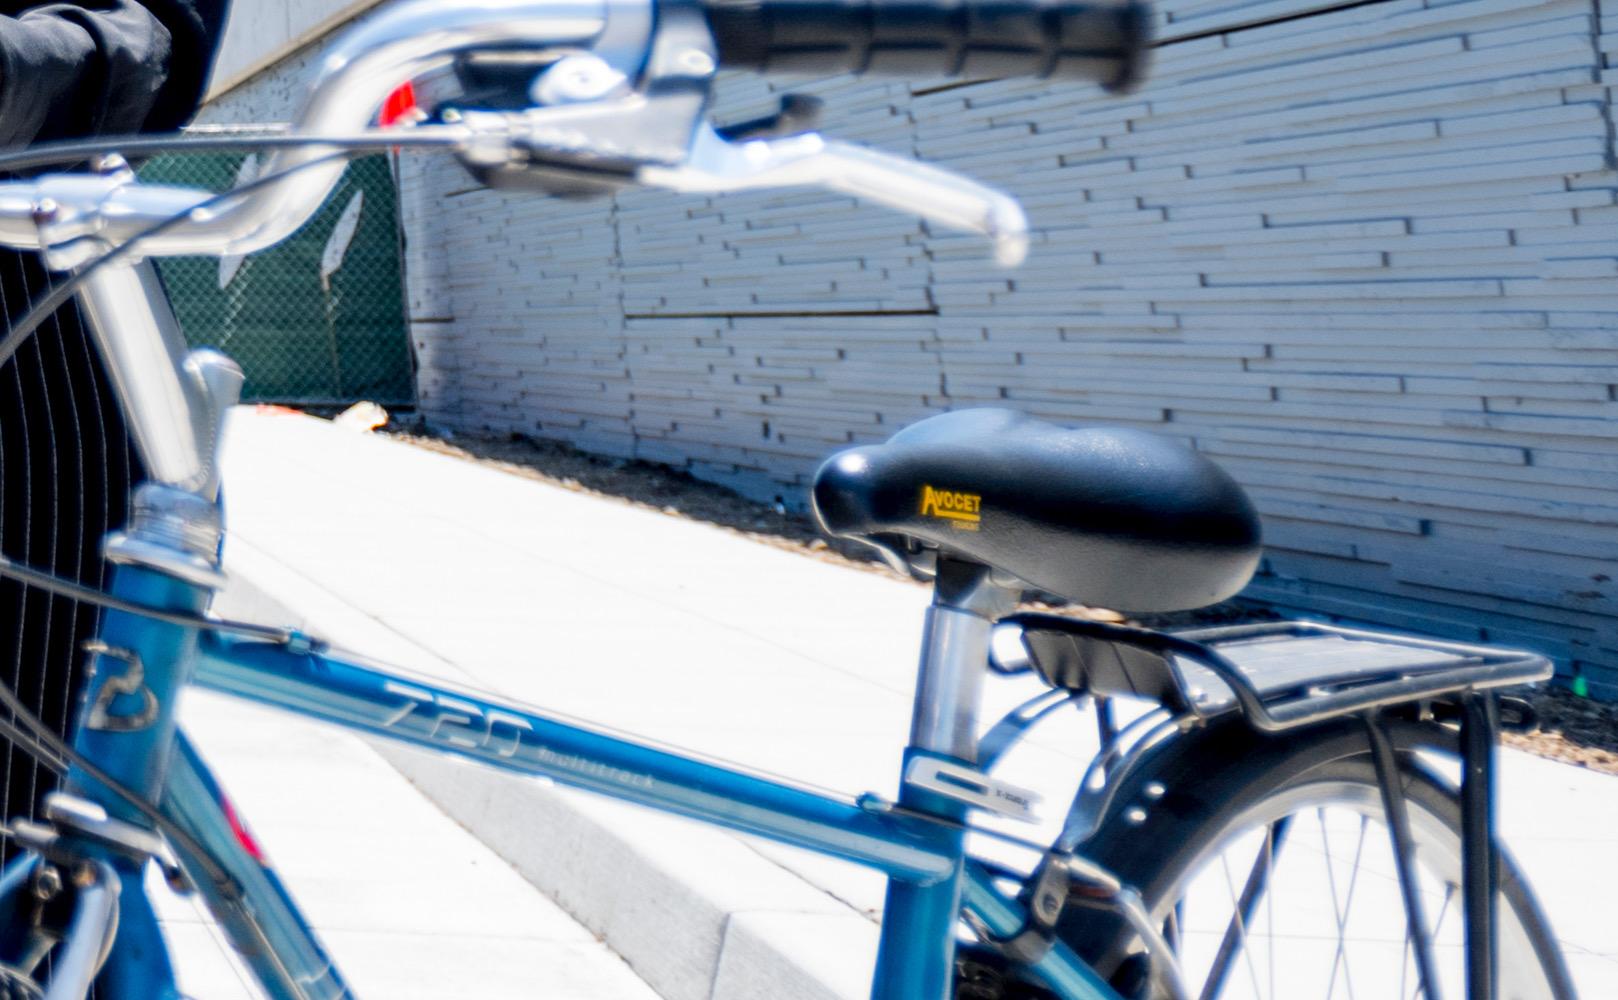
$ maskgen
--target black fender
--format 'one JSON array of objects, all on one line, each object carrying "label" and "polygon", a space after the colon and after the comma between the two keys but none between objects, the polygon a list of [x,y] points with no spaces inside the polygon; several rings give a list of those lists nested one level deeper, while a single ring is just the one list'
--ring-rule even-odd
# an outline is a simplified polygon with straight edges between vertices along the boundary
[{"label": "black fender", "polygon": [[[1174,878],[1205,847],[1200,839],[1180,833],[1220,827],[1272,793],[1280,783],[1314,772],[1324,776],[1343,761],[1363,760],[1370,753],[1369,738],[1361,718],[1341,718],[1274,735],[1253,730],[1239,715],[1229,714],[1203,724],[1195,724],[1151,744],[1108,781],[1114,790],[1075,852],[1120,877],[1150,903],[1171,889]],[[1095,907],[1068,906],[1058,923],[1057,934],[1105,976],[1117,969],[1134,937],[1114,913]],[[1384,716],[1381,724],[1414,778],[1423,771],[1412,758],[1417,749],[1456,754],[1458,734],[1442,726]]]}]

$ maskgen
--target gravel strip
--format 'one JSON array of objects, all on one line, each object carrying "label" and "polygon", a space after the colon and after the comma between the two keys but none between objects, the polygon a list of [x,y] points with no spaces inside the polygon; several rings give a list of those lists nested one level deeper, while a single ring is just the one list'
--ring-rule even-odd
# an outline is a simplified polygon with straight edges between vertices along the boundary
[{"label": "gravel strip", "polygon": [[[923,584],[894,572],[858,543],[823,538],[809,516],[747,499],[723,488],[661,465],[591,455],[560,443],[520,437],[502,439],[464,435],[447,436],[389,430],[390,436],[428,450],[490,466],[515,475],[724,528],[759,543],[886,576],[918,586]],[[1503,741],[1524,751],[1618,776],[1618,704],[1603,704],[1554,686],[1522,692],[1535,709],[1540,727],[1532,733],[1506,733]],[[1180,628],[1276,618],[1263,608],[1232,601],[1190,612],[1144,616],[1133,621],[1152,628]],[[1056,608],[1036,603],[1029,607],[1108,620],[1123,620],[1113,612],[1069,606]]]}]

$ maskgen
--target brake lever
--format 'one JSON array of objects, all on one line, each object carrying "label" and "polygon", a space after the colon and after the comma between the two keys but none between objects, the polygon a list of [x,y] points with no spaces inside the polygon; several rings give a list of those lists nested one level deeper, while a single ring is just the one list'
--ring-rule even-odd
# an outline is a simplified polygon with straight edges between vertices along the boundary
[{"label": "brake lever", "polygon": [[[767,127],[765,122],[748,123],[730,132],[730,141],[704,119],[717,55],[704,17],[694,8],[673,4],[660,13],[642,81],[631,90],[624,70],[589,52],[560,59],[536,80],[530,93],[539,106],[520,113],[474,113],[461,118],[476,132],[486,132],[486,141],[470,143],[458,154],[474,175],[490,184],[531,184],[557,194],[598,194],[632,182],[687,193],[711,193],[793,186],[819,186],[863,198],[948,226],[989,236],[999,265],[1013,267],[1025,260],[1029,241],[1026,217],[1013,197],[960,175],[893,155],[826,139],[815,133],[741,139],[739,130]],[[815,109],[801,100],[795,108],[786,102],[769,128],[790,128]]]},{"label": "brake lever", "polygon": [[993,241],[996,263],[1011,268],[1025,260],[1029,242],[1027,220],[1018,202],[1005,193],[950,171],[871,149],[826,139],[813,132],[781,138],[728,142],[706,123],[697,126],[688,157],[676,166],[645,164],[636,171],[637,182],[683,193],[717,193],[791,186],[819,186],[860,197],[951,227],[985,235]]},{"label": "brake lever", "polygon": [[781,96],[777,113],[752,120],[715,127],[715,132],[728,143],[750,140],[793,136],[814,130],[818,127],[825,105],[820,98],[809,95],[787,93]]}]

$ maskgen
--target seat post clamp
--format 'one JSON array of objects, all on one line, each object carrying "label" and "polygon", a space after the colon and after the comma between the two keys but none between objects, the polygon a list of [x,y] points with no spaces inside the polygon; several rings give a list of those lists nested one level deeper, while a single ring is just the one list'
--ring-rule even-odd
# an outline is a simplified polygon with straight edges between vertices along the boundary
[{"label": "seat post clamp", "polygon": [[1041,798],[1037,793],[999,780],[976,768],[937,757],[918,755],[911,759],[904,773],[905,785],[925,790],[986,812],[1025,822],[1038,822],[1036,808]]}]

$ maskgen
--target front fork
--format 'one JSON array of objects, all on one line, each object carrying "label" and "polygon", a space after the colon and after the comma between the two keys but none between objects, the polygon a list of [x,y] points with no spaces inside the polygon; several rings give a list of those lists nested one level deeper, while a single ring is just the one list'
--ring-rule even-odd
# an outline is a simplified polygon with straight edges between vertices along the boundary
[{"label": "front fork", "polygon": [[[178,695],[188,681],[197,638],[195,630],[156,623],[124,613],[109,612],[97,642],[74,747],[97,767],[154,806],[162,794],[175,739]],[[102,851],[125,888],[118,895],[117,947],[110,950],[100,979],[102,996],[117,998],[178,996],[168,953],[143,886],[144,862]],[[114,569],[112,593],[127,600],[166,609],[201,613],[211,596],[207,589],[131,563]],[[103,804],[109,815],[142,827],[149,822],[130,804],[106,791],[98,781],[74,768],[67,781],[69,791]]]},{"label": "front fork", "polygon": [[[144,812],[76,765],[68,772],[65,797],[46,799],[47,824],[15,821],[16,840],[32,850],[13,861],[0,885],[0,961],[30,974],[50,953],[51,985],[77,997],[93,978],[103,998],[178,997],[166,947],[143,886],[148,858],[162,849]],[[89,643],[89,675],[73,746],[89,764],[149,807],[159,805],[176,737],[175,707],[195,652],[196,630],[109,611],[100,636]],[[112,593],[132,603],[195,614],[206,606],[209,590],[144,567],[123,564],[114,571]],[[86,809],[63,808],[69,802],[82,804]]]}]

